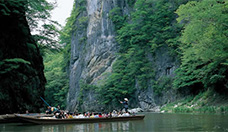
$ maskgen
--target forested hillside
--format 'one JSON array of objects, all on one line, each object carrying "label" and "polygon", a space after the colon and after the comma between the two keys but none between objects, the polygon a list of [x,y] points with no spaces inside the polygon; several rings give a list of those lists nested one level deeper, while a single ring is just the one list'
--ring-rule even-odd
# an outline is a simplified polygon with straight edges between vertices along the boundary
[{"label": "forested hillside", "polygon": [[[26,110],[37,112],[45,106],[40,97],[45,97],[46,101],[52,106],[60,105],[62,109],[66,109],[70,111],[99,111],[117,109],[121,109],[122,105],[118,101],[128,98],[130,108],[140,107],[144,110],[152,111],[159,106],[160,111],[185,112],[200,111],[221,112],[228,111],[227,97],[228,89],[228,0],[99,0],[76,0],[72,3],[73,9],[70,16],[66,21],[66,25],[59,31],[57,22],[50,20],[50,12],[55,6],[43,0],[0,0],[0,15],[1,20],[0,33],[0,109],[4,113],[22,112]],[[39,27],[38,21],[44,21],[43,25]],[[31,31],[35,31],[36,35],[31,35]]]},{"label": "forested hillside", "polygon": [[[180,37],[181,25],[175,22],[176,16],[175,11],[181,3],[186,1],[176,2],[168,2],[165,0],[156,1],[150,0],[139,0],[134,3],[127,3],[134,8],[130,15],[126,15],[122,14],[122,9],[118,7],[114,8],[109,12],[109,16],[115,25],[115,29],[117,34],[116,39],[120,46],[118,59],[113,66],[113,72],[100,88],[100,92],[103,100],[107,105],[111,102],[119,104],[118,100],[122,100],[123,96],[136,100],[135,93],[137,91],[142,91],[148,89],[154,90],[149,94],[159,95],[163,92],[171,88],[172,77],[167,73],[164,75],[159,76],[158,65],[155,58],[157,58],[166,52],[166,51],[158,53],[158,50],[163,48],[168,50],[169,56],[177,57],[177,50],[179,35]],[[162,65],[162,70],[167,70],[168,66]],[[103,94],[101,91],[108,91]],[[174,67],[171,65],[170,69]]]},{"label": "forested hillside", "polygon": [[[76,0],[72,13],[65,28],[64,34],[67,45],[71,44],[71,54],[70,73],[70,88],[68,106],[70,110],[81,109],[89,109],[94,106],[92,100],[97,100],[97,105],[107,108],[116,108],[120,107],[119,101],[124,97],[130,98],[132,107],[146,107],[150,108],[157,105],[161,105],[175,101],[184,97],[195,96],[202,92],[210,90],[214,93],[223,94],[227,94],[227,48],[228,44],[227,37],[227,1],[223,0],[180,0],[176,1],[172,0],[167,1],[165,0],[155,1],[157,0],[114,1],[113,7],[105,6],[107,4],[102,2],[103,8],[99,4],[93,8],[88,5],[93,4],[98,4],[94,2],[90,3],[83,0],[80,1]],[[117,44],[118,51],[116,52],[115,61],[111,63],[111,72],[104,67],[106,70],[97,69],[100,72],[89,71],[94,68],[90,66],[92,61],[98,68],[103,67],[99,65],[103,62],[98,59],[104,57],[94,57],[90,58],[93,53],[90,47],[99,48],[99,43],[95,44],[99,39],[100,33],[102,39],[108,42],[109,36],[112,37],[112,28],[115,32],[115,42],[110,41]],[[67,53],[65,60],[69,60],[69,53]],[[90,38],[94,33],[96,40]],[[76,81],[71,76],[78,76]],[[76,72],[79,67],[82,71]],[[114,25],[109,24],[110,19]],[[111,29],[106,29],[106,24]],[[170,92],[172,97],[168,97]],[[95,45],[91,44],[94,40]],[[110,44],[105,42],[103,44]],[[99,29],[99,23],[101,30]]]}]

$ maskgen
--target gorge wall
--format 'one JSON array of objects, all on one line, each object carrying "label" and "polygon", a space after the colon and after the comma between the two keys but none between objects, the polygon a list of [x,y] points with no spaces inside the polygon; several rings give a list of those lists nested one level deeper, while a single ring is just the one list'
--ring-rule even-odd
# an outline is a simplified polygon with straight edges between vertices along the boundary
[{"label": "gorge wall", "polygon": [[12,5],[12,1],[2,2],[1,0],[0,5],[1,5],[0,16],[1,21],[0,22],[0,108],[1,114],[8,113],[6,114],[19,112],[24,113],[27,109],[31,112],[38,112],[43,105],[43,103],[39,96],[44,96],[44,86],[46,81],[44,75],[43,71],[44,67],[42,58],[38,47],[30,32],[29,26],[25,16],[25,9],[23,3],[17,3],[15,0]]},{"label": "gorge wall", "polygon": [[[94,85],[98,87],[103,84],[101,82],[107,78],[112,72],[112,67],[118,57],[118,52],[120,45],[117,43],[116,38],[115,26],[113,22],[109,19],[109,13],[112,9],[117,7],[121,8],[122,14],[129,16],[133,9],[129,4],[128,0],[76,0],[75,7],[79,11],[77,16],[75,24],[75,29],[72,36],[71,47],[70,74],[70,86],[67,101],[67,109],[71,111],[83,110],[90,111],[100,111],[103,109],[104,105],[100,103],[95,89],[89,87],[87,90],[83,90],[81,86],[85,84]],[[178,67],[179,63],[177,58],[169,53],[169,49],[166,45],[161,47],[157,48],[154,55],[148,54],[147,59],[152,62],[155,70],[155,80],[159,83],[164,83],[164,78],[171,81],[174,76],[174,70]],[[154,93],[153,87],[153,83],[148,84],[147,89],[140,89],[136,81],[135,88],[136,86],[135,99],[130,101],[133,107],[140,107],[145,110],[148,110],[158,105],[175,100],[178,96],[172,96],[176,94],[174,90],[165,90],[159,95]],[[80,99],[83,97],[83,100]]]}]

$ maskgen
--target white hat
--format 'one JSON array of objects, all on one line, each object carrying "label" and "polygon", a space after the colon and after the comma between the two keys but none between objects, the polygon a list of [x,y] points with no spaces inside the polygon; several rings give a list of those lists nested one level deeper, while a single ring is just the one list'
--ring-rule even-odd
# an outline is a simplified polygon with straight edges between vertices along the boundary
[{"label": "white hat", "polygon": [[126,101],[128,101],[128,99],[126,98],[123,99]]}]

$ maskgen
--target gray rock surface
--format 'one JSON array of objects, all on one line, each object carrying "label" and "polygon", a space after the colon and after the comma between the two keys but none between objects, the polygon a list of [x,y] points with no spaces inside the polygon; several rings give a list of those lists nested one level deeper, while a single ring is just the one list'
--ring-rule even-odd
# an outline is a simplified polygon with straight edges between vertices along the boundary
[{"label": "gray rock surface", "polygon": [[[150,55],[148,55],[149,60],[155,65],[155,72],[156,70],[155,77],[155,81],[158,81],[158,83],[162,83],[160,82],[164,80],[163,78],[168,78],[172,79],[175,75],[174,71],[178,68],[179,64],[177,57],[170,55],[169,48],[166,46],[162,46],[155,51],[155,55],[154,56]],[[149,85],[147,90],[145,91],[140,91],[138,97],[140,101],[140,107],[145,110],[147,111],[153,109],[158,105],[161,105],[166,103],[175,101],[178,98],[180,98],[175,90],[170,89],[166,91],[165,89],[161,94],[162,95],[157,95],[153,93],[153,85],[155,84],[150,84],[152,85]]]},{"label": "gray rock surface", "polygon": [[[108,17],[110,10],[116,7],[122,8],[123,14],[128,15],[131,10],[127,4],[127,0],[87,0],[86,11],[80,13],[75,24],[78,27],[74,34],[72,38],[71,51],[70,76],[70,87],[67,102],[67,109],[71,111],[76,111],[80,108],[85,111],[92,111],[101,110],[102,106],[96,100],[96,95],[93,90],[88,90],[83,92],[84,97],[82,105],[80,105],[78,97],[81,89],[79,85],[80,80],[85,80],[87,84],[100,85],[99,82],[103,80],[112,72],[112,64],[116,61],[119,44],[115,40],[116,35],[114,29],[114,25]],[[166,91],[162,94],[165,96],[158,96],[154,95],[153,90],[153,84],[149,84],[147,90],[140,90],[138,87],[136,81],[136,86],[137,90],[135,94],[137,101],[133,101],[135,107],[139,107],[144,110],[148,110],[152,109],[158,105],[164,104],[169,101],[175,100],[175,91]],[[169,54],[168,47],[160,47],[155,53],[155,55],[148,55],[148,59],[156,65],[155,72],[156,70],[156,80],[163,76],[174,77],[174,71],[178,66],[178,62],[175,57],[174,57]],[[85,26],[81,28],[80,27],[79,19],[83,17],[87,17],[89,21],[86,21]],[[82,38],[87,38],[82,42]]]},{"label": "gray rock surface", "polygon": [[143,112],[143,109],[139,108],[136,108],[132,109],[127,110],[131,113],[136,113]]},{"label": "gray rock surface", "polygon": [[[82,12],[78,17],[77,20],[83,17],[88,17],[87,27],[85,29],[77,30],[74,34],[72,39],[71,52],[70,77],[70,87],[68,97],[68,104],[67,109],[74,111],[78,109],[79,105],[78,98],[80,90],[79,84],[80,80],[86,80],[86,83],[98,85],[99,80],[104,79],[112,70],[112,66],[117,56],[116,54],[118,50],[118,45],[115,40],[115,36],[114,25],[108,17],[109,11],[115,7],[120,7],[125,8],[124,1],[125,0],[87,0],[86,11]],[[95,110],[100,107],[97,103],[95,98],[94,91],[88,91],[88,95],[88,100],[83,103],[83,109],[88,110]],[[80,39],[84,37],[87,38],[84,42],[81,42]],[[77,21],[75,26],[78,26],[79,22]],[[126,12],[128,11],[125,9],[123,10]]]}]

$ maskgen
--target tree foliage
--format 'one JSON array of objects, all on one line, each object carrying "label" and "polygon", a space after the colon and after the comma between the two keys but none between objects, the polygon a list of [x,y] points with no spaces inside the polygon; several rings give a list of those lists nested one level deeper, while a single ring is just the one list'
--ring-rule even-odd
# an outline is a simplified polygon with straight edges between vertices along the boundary
[{"label": "tree foliage", "polygon": [[[60,24],[59,24],[55,21],[49,19],[50,17],[50,11],[54,9],[55,5],[55,3],[49,3],[45,0],[10,0],[4,1],[6,0],[1,0],[0,3],[1,10],[0,11],[4,15],[9,15],[13,13],[24,15],[25,15],[31,30],[34,34],[34,38],[38,41],[41,48],[41,49],[46,48],[52,49],[53,48],[58,48],[61,46],[59,45],[58,44],[58,39],[59,31]],[[15,8],[8,8],[12,6]],[[21,10],[23,7],[23,11]]]},{"label": "tree foliage", "polygon": [[63,53],[61,52],[56,52],[58,53],[49,52],[51,53],[46,53],[46,54],[44,58],[45,71],[45,76],[47,80],[46,88],[45,92],[45,96],[46,100],[50,105],[55,106],[60,105],[63,110],[66,106],[66,98],[69,86],[68,76],[63,67],[64,63]]},{"label": "tree foliage", "polygon": [[181,23],[184,23],[184,29],[182,33],[181,42],[179,46],[182,52],[181,65],[177,72],[177,76],[174,83],[174,88],[182,88],[187,87],[191,88],[197,86],[203,85],[203,87],[198,87],[198,89],[208,88],[223,89],[227,89],[228,79],[227,73],[228,49],[228,5],[227,0],[203,0],[198,2],[196,1],[189,2],[185,5],[181,5],[177,11],[177,13],[179,16],[177,20]]}]

